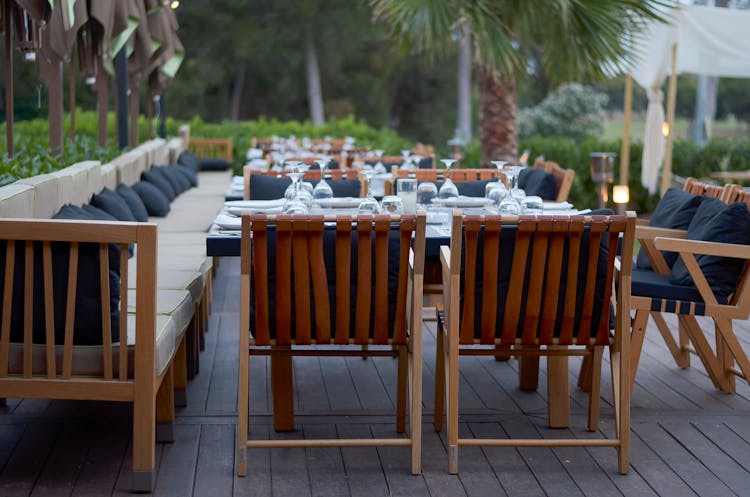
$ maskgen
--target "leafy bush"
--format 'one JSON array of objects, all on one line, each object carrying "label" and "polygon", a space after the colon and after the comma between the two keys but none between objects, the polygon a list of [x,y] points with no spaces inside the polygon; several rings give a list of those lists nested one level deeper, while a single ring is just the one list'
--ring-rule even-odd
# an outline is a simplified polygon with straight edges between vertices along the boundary
[{"label": "leafy bush", "polygon": [[548,94],[546,98],[535,107],[523,109],[518,113],[517,122],[519,135],[523,137],[542,136],[562,136],[580,139],[599,136],[603,132],[605,117],[604,113],[608,98],[606,94],[596,91],[590,87],[575,83],[568,83],[560,86]]}]

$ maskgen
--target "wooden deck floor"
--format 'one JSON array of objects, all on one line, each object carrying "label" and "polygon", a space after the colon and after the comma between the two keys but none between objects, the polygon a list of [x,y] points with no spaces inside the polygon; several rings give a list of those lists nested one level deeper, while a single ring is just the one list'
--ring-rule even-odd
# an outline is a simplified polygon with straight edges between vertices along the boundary
[{"label": "wooden deck floor", "polygon": [[[430,429],[434,379],[434,323],[426,323],[424,382],[423,475],[409,475],[409,451],[403,448],[283,449],[250,451],[249,477],[233,476],[234,452],[238,315],[238,261],[223,259],[215,281],[215,299],[198,376],[188,386],[188,406],[178,410],[174,444],[158,444],[156,496],[486,496],[490,495],[611,496],[712,496],[750,495],[750,387],[739,380],[737,395],[717,393],[697,360],[689,371],[677,369],[654,329],[649,331],[633,400],[632,470],[625,476],[617,474],[614,449],[537,449],[461,448],[459,476],[448,475],[443,436]],[[101,496],[129,494],[131,408],[125,404],[11,399],[0,413],[0,496]],[[254,416],[251,437],[367,437],[393,431],[395,365],[391,359],[295,359],[298,432],[278,435],[271,428],[266,359],[255,359],[251,379]],[[517,362],[478,357],[462,359],[462,431],[477,437],[499,435],[554,437],[560,432],[546,428],[545,374],[541,374],[539,392],[521,392],[517,387]],[[572,436],[601,437],[611,433],[611,396],[608,378],[603,382],[603,420],[600,433],[589,433],[584,430],[585,396],[574,388],[577,366],[571,366]]]}]

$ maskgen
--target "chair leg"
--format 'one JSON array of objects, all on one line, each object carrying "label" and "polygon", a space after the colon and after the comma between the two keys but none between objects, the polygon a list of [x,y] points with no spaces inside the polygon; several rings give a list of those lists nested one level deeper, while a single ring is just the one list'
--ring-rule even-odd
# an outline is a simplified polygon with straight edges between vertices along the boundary
[{"label": "chair leg", "polygon": [[630,384],[631,392],[634,387],[636,374],[638,367],[643,344],[645,336],[645,332],[650,312],[642,310],[637,310],[631,326],[631,348],[630,353],[631,373]]},{"label": "chair leg", "polygon": [[599,426],[600,408],[601,372],[603,353],[603,346],[595,346],[592,351],[591,355],[585,357],[589,359],[590,367],[590,384],[589,395],[588,418],[588,431],[597,431]]},{"label": "chair leg", "polygon": [[592,359],[593,359],[592,355],[583,356],[578,378],[577,384],[578,388],[585,392],[590,393],[592,385]]},{"label": "chair leg", "polygon": [[652,311],[651,315],[659,331],[662,336],[676,363],[682,369],[690,367],[689,337],[683,324],[679,324],[678,329],[678,336],[679,342],[674,340],[672,333],[661,313]]},{"label": "chair leg", "polygon": [[[548,423],[550,428],[567,428],[570,423],[570,397],[569,392],[568,369],[569,356],[547,356],[548,415]],[[568,348],[565,346],[558,347],[550,346],[551,349],[558,348]]]},{"label": "chair leg", "polygon": [[443,420],[445,412],[445,385],[446,381],[445,352],[445,344],[442,326],[439,325],[436,338],[436,361],[435,384],[434,407],[433,424],[435,432],[440,432],[443,427]]},{"label": "chair leg", "polygon": [[[525,356],[521,355],[519,361],[519,382],[521,390],[526,391],[535,391],[538,387],[539,365],[539,356],[533,355]],[[531,348],[529,345],[527,348]]]},{"label": "chair leg", "polygon": [[496,351],[494,357],[496,361],[503,362],[510,360],[511,354],[508,346],[496,345],[495,349]]},{"label": "chair leg", "polygon": [[187,343],[189,339],[187,332],[181,341],[176,353],[173,361],[174,373],[174,402],[175,406],[183,407],[187,405],[187,396],[186,392],[188,376],[187,357]]},{"label": "chair leg", "polygon": [[174,361],[168,368],[162,381],[162,383],[157,393],[156,402],[156,442],[174,442],[174,436],[175,405],[174,398],[174,372],[175,366]]},{"label": "chair leg", "polygon": [[423,361],[422,318],[421,302],[414,302],[416,312],[412,312],[412,322],[411,326],[412,336],[409,349],[410,360],[408,363],[411,382],[409,391],[410,395],[410,425],[411,451],[412,459],[411,464],[412,474],[417,475],[421,473],[422,418],[422,365]]},{"label": "chair leg", "polygon": [[[136,390],[133,411],[133,462],[132,487],[134,492],[152,492],[155,480],[156,400],[153,378],[147,378],[139,382],[136,375]],[[145,373],[153,375],[153,371]],[[146,390],[138,393],[139,389]]]},{"label": "chair leg", "polygon": [[408,377],[408,362],[407,347],[402,345],[398,347],[398,361],[397,384],[397,433],[406,433],[406,409],[407,387],[406,385]]},{"label": "chair leg", "polygon": [[448,347],[446,347],[448,359],[447,364],[447,382],[448,386],[447,391],[447,439],[448,461],[448,473],[453,474],[458,474],[458,403],[459,373],[458,369],[459,361],[459,354],[457,340],[455,336],[450,342]]}]

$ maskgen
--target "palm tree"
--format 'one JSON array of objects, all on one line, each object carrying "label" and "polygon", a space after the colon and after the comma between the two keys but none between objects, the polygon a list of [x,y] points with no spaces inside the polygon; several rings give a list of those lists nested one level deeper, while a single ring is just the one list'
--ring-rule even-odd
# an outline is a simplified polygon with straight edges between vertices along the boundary
[{"label": "palm tree", "polygon": [[[637,32],[643,23],[651,19],[661,19],[661,9],[673,4],[668,0],[370,0],[377,18],[390,26],[393,37],[418,51],[444,53],[450,50],[452,29],[463,23],[471,33],[474,54],[479,66],[480,107],[479,112],[479,136],[482,147],[481,162],[486,165],[493,159],[513,160],[517,157],[516,106],[516,84],[535,65],[539,65],[558,82],[578,78],[602,78],[617,72],[619,62],[628,54],[628,38],[623,34]],[[542,54],[536,58],[529,56],[532,52]]]}]

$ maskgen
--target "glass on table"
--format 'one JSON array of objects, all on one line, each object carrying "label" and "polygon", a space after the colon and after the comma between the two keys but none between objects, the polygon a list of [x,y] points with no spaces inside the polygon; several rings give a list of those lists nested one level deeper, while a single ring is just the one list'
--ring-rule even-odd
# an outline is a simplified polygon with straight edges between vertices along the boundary
[{"label": "glass on table", "polygon": [[404,213],[412,213],[416,212],[417,204],[417,180],[414,178],[399,178],[396,185],[398,197],[402,200]]},{"label": "glass on table", "polygon": [[381,203],[381,211],[386,214],[392,214],[394,215],[399,214],[403,214],[405,211],[404,207],[404,203],[401,197],[392,195],[387,195],[382,198]]},{"label": "glass on table", "polygon": [[508,194],[507,190],[502,182],[490,182],[486,184],[485,191],[485,197],[488,201],[491,207],[498,209],[500,204],[505,198]]},{"label": "glass on table", "polygon": [[435,198],[437,198],[438,192],[437,186],[431,182],[423,182],[418,184],[417,189],[417,204],[422,207],[426,208],[432,205]]},{"label": "glass on table", "polygon": [[541,213],[543,210],[543,199],[538,196],[527,196],[522,199],[523,212],[531,214],[532,213]]},{"label": "glass on table", "polygon": [[446,173],[445,174],[446,178],[443,184],[440,188],[438,192],[438,198],[445,200],[455,200],[458,196],[458,189],[451,179],[449,174],[450,168],[456,161],[455,159],[441,159],[441,162],[445,165],[446,169]]},{"label": "glass on table", "polygon": [[316,161],[320,167],[321,175],[320,181],[316,184],[312,192],[313,199],[317,202],[322,203],[328,203],[330,206],[330,200],[333,196],[333,192],[331,187],[325,179],[325,170],[329,160],[327,159],[319,159]]},{"label": "glass on table", "polygon": [[359,213],[366,213],[377,214],[380,210],[380,205],[372,193],[371,180],[375,170],[369,169],[364,169],[359,172],[366,178],[366,183],[367,193],[365,198],[363,198],[358,207]]}]

